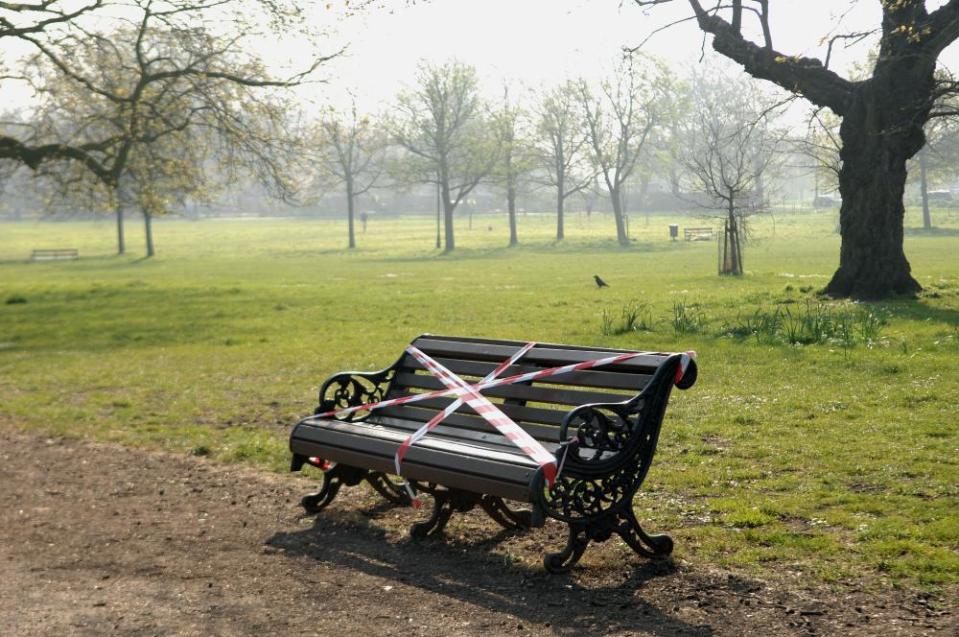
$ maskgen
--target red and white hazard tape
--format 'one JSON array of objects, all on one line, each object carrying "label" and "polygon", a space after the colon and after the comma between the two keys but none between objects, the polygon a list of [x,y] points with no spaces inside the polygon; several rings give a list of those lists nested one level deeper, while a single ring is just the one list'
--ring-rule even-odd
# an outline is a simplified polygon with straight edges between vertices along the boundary
[{"label": "red and white hazard tape", "polygon": [[[458,409],[464,402],[464,398],[458,398],[437,414],[404,441],[397,450],[394,459],[397,476],[401,474],[401,464],[410,446],[422,438],[426,434]],[[513,365],[535,346],[535,342],[530,342],[524,346],[482,379],[480,383],[487,382],[497,377],[508,368]],[[420,503],[407,480],[404,485],[415,506]]]},{"label": "red and white hazard tape", "polygon": [[[317,417],[327,418],[332,417],[342,418],[351,413],[417,402],[433,398],[454,396],[458,398],[410,436],[399,447],[394,457],[397,474],[401,475],[401,464],[410,446],[458,409],[464,402],[542,467],[548,486],[552,486],[557,476],[556,458],[537,441],[479,392],[490,388],[532,381],[568,373],[619,363],[642,356],[662,354],[651,352],[633,352],[516,375],[504,378],[497,378],[501,373],[514,364],[536,344],[531,342],[524,346],[475,385],[471,385],[413,345],[408,346],[407,351],[444,384],[448,389],[412,395],[316,414]],[[674,382],[679,384],[696,352],[682,353],[680,364],[676,371]],[[416,506],[419,502],[407,481],[405,486]]]},{"label": "red and white hazard tape", "polygon": [[543,470],[548,485],[552,486],[555,478],[556,470],[556,458],[531,436],[478,391],[479,383],[475,386],[470,385],[442,365],[414,346],[410,346],[408,350],[412,355],[469,406],[538,464]]}]

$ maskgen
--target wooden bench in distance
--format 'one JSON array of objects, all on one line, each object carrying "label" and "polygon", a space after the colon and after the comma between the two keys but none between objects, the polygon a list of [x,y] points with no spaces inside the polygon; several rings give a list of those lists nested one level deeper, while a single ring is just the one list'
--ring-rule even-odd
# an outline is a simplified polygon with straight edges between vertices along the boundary
[{"label": "wooden bench in distance", "polygon": [[693,228],[685,228],[684,231],[685,241],[697,241],[712,240],[715,236],[715,229],[708,227],[697,227]]},{"label": "wooden bench in distance", "polygon": [[59,249],[32,249],[31,261],[46,260],[75,259],[79,258],[78,248],[61,248]]},{"label": "wooden bench in distance", "polygon": [[[639,554],[649,557],[668,556],[674,543],[667,535],[648,535],[637,521],[631,503],[650,468],[667,402],[683,358],[680,354],[658,353],[634,358],[615,365],[540,379],[529,384],[502,385],[481,392],[561,461],[561,473],[552,490],[546,487],[542,468],[465,404],[409,449],[401,469],[417,490],[435,498],[431,518],[412,526],[411,533],[416,537],[441,532],[453,513],[480,507],[507,529],[541,526],[547,516],[569,525],[567,547],[544,558],[545,568],[556,573],[568,570],[579,560],[590,541],[605,541],[615,532]],[[450,404],[453,398],[439,398],[366,412],[352,412],[341,420],[314,416],[300,420],[291,433],[292,471],[309,464],[325,469],[321,491],[304,497],[302,504],[308,513],[317,513],[331,502],[341,487],[365,481],[395,504],[410,504],[404,489],[392,479],[396,449],[409,435]],[[392,366],[374,373],[346,372],[332,376],[321,386],[318,414],[445,387],[413,357],[404,352]],[[414,340],[414,345],[468,382],[475,383],[524,346],[524,342],[424,335]],[[627,351],[539,343],[500,377],[607,357]],[[698,370],[692,361],[677,386],[684,389],[694,384]],[[531,510],[518,512],[504,501],[529,502]]]}]

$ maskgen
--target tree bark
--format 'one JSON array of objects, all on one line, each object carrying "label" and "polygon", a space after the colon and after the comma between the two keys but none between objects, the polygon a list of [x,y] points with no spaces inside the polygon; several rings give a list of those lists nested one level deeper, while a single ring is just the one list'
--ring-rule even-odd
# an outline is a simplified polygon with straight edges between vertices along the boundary
[{"label": "tree bark", "polygon": [[516,214],[516,189],[513,187],[509,187],[507,191],[508,215],[509,227],[510,233],[509,246],[512,247],[518,245],[517,225]]},{"label": "tree bark", "polygon": [[455,248],[455,241],[453,223],[453,215],[455,207],[450,198],[450,191],[448,182],[444,180],[441,189],[444,217],[444,252],[452,252]]},{"label": "tree bark", "polygon": [[920,183],[922,207],[923,219],[923,226],[925,230],[931,230],[932,226],[929,205],[928,190],[927,167],[927,149],[923,148],[919,153]]},{"label": "tree bark", "polygon": [[564,221],[565,197],[561,186],[557,192],[557,225],[556,240],[560,241],[565,238]]},{"label": "tree bark", "polygon": [[125,254],[125,244],[124,221],[124,205],[121,199],[118,196],[116,206],[117,236],[117,246],[118,254],[121,255]]},{"label": "tree bark", "polygon": [[355,234],[355,198],[352,178],[348,177],[346,181],[348,217],[348,249],[353,249],[356,247]]},{"label": "tree bark", "polygon": [[628,237],[626,231],[623,212],[623,207],[619,188],[610,190],[610,194],[614,217],[616,224],[617,239],[620,245],[625,246],[629,244]]},{"label": "tree bark", "polygon": [[903,198],[907,174],[905,162],[924,146],[925,139],[922,126],[928,117],[929,105],[896,97],[904,94],[915,100],[917,85],[928,79],[925,95],[932,95],[932,70],[924,77],[915,70],[892,65],[897,72],[880,72],[858,89],[854,99],[844,114],[840,135],[842,143],[839,182],[842,204],[840,211],[840,231],[842,236],[839,268],[823,292],[831,296],[873,300],[896,294],[912,295],[923,289],[911,275],[911,267],[903,251],[904,213]]},{"label": "tree bark", "polygon": [[144,215],[144,226],[146,242],[147,257],[153,257],[155,253],[152,230],[152,215],[144,210],[143,217]]}]

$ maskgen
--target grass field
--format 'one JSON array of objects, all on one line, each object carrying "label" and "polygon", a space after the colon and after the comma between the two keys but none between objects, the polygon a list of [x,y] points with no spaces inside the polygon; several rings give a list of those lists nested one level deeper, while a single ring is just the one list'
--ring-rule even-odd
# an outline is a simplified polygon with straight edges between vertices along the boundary
[{"label": "grass field", "polygon": [[[423,332],[699,352],[700,380],[692,390],[674,394],[645,494],[636,502],[641,519],[673,534],[681,559],[760,572],[796,572],[809,578],[926,587],[955,586],[959,577],[959,214],[935,212],[939,231],[907,235],[907,254],[925,291],[919,300],[863,305],[823,302],[814,295],[836,267],[839,243],[833,214],[784,214],[758,223],[745,255],[746,277],[718,278],[715,243],[669,242],[666,224],[702,225],[702,221],[658,216],[632,219],[633,246],[616,247],[610,217],[570,215],[565,243],[552,243],[552,216],[530,215],[520,218],[521,248],[507,249],[505,219],[477,215],[472,231],[459,220],[457,253],[445,256],[432,249],[434,229],[428,219],[373,220],[355,252],[345,252],[344,223],[310,220],[173,220],[156,222],[157,258],[114,257],[111,222],[0,224],[0,425],[161,448],[286,469],[288,427],[314,407],[316,388],[326,375],[342,369],[375,369],[390,363],[406,342]],[[79,262],[27,263],[26,258],[34,247],[78,247]],[[140,228],[130,223],[128,243],[140,253]],[[633,308],[635,329],[624,329],[623,308]],[[601,291],[591,283],[594,272],[611,283]],[[920,225],[912,210],[906,226]]]}]

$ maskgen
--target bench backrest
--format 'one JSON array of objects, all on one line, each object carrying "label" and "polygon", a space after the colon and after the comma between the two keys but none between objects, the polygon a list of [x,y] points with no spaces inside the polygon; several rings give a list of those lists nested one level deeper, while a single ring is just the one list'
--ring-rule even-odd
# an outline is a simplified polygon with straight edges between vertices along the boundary
[{"label": "bench backrest", "polygon": [[[642,390],[668,354],[656,354],[634,358],[617,365],[570,373],[522,385],[516,384],[487,389],[481,393],[538,440],[555,443],[560,441],[559,427],[566,414],[573,408],[586,403],[619,402],[632,398]],[[519,341],[494,340],[426,335],[417,338],[413,344],[468,382],[477,382],[526,344]],[[505,370],[501,377],[602,358],[629,351],[546,344],[537,344],[515,365]],[[388,399],[445,387],[411,355],[405,354],[398,363]],[[372,418],[393,418],[425,422],[452,402],[453,398],[437,398],[411,404],[377,410]],[[443,421],[443,425],[487,432],[492,430],[491,426],[466,405]]]}]

